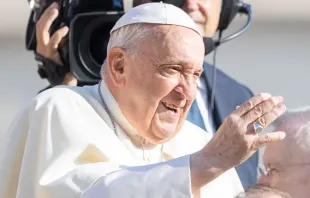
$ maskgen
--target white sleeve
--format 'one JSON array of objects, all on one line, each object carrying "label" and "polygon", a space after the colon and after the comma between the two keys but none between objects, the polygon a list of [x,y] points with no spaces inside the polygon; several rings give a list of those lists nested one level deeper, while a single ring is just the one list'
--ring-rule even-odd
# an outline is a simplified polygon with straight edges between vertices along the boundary
[{"label": "white sleeve", "polygon": [[[189,155],[162,163],[151,165],[135,167],[124,166],[116,160],[112,160],[114,152],[112,138],[102,132],[106,129],[101,126],[94,128],[94,120],[100,119],[92,116],[91,112],[81,104],[70,101],[66,103],[60,98],[60,104],[56,105],[48,103],[44,104],[37,103],[35,107],[23,112],[13,124],[6,136],[3,146],[5,150],[1,160],[0,169],[0,197],[15,198],[57,198],[100,197],[109,198],[132,197],[154,197],[191,198]],[[91,116],[83,116],[84,113]]]},{"label": "white sleeve", "polygon": [[127,168],[122,170],[110,173],[100,178],[81,195],[81,198],[118,198],[122,197],[145,198],[189,198],[191,197],[189,160],[189,156],[185,156],[164,163],[145,166]]}]

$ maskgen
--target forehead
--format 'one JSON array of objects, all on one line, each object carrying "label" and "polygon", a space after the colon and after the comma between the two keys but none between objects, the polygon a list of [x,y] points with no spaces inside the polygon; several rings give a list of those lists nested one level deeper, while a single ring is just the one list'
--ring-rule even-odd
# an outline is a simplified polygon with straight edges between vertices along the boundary
[{"label": "forehead", "polygon": [[272,143],[266,147],[263,158],[264,160],[264,164],[281,165],[287,165],[299,163],[310,163],[310,152],[309,145],[305,144],[306,143],[308,138],[305,136],[299,136],[301,137],[294,135],[297,133],[302,133],[303,128],[300,128],[300,130],[287,132],[287,135],[285,139],[281,141],[274,143]]},{"label": "forehead", "polygon": [[204,46],[202,38],[195,31],[188,28],[179,26],[171,25],[151,25],[152,34],[140,44],[140,51],[149,56],[150,56],[158,61],[176,61],[193,63],[194,62],[201,64],[204,58]]},{"label": "forehead", "polygon": [[298,152],[296,152],[296,148],[292,147],[292,143],[293,139],[291,137],[287,136],[284,140],[277,142],[269,144],[266,148],[264,152],[263,158],[264,162],[265,165],[280,166],[288,165],[289,164],[294,163],[299,160],[298,159]]}]

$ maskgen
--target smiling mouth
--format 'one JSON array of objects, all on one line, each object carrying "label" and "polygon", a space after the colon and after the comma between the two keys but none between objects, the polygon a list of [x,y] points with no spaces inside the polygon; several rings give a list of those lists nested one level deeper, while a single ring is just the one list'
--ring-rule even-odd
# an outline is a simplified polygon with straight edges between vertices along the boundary
[{"label": "smiling mouth", "polygon": [[162,102],[162,103],[164,106],[165,107],[169,110],[174,112],[175,113],[179,112],[179,110],[180,108],[172,104],[167,104],[169,103]]}]

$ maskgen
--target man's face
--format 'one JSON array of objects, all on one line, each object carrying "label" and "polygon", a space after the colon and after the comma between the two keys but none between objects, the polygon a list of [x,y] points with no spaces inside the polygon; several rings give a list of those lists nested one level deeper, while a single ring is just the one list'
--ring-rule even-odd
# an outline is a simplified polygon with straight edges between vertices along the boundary
[{"label": "man's face", "polygon": [[[309,130],[304,128],[298,129],[287,126],[281,126],[274,131],[285,131],[287,132],[287,136],[285,140],[275,143],[270,144],[266,149],[264,153],[263,159],[265,167],[269,170],[267,175],[262,174],[258,181],[259,184],[263,184],[271,186],[283,191],[288,192],[292,197],[297,198],[304,198],[309,197],[310,191],[310,155],[309,148],[303,148],[301,145],[304,138],[296,138],[293,134],[291,131],[302,132],[302,130]],[[290,131],[286,131],[290,128]]]},{"label": "man's face", "polygon": [[[187,13],[188,13],[195,22],[201,32],[201,34],[207,37],[212,37],[215,33],[217,29],[220,17],[221,8],[222,2],[222,0],[184,0],[184,4],[181,8]],[[134,0],[134,5],[138,5],[151,2],[151,0]]]},{"label": "man's face", "polygon": [[217,29],[220,17],[221,8],[222,0],[185,0],[185,2],[182,8],[185,12],[189,14],[194,21],[195,21],[199,29],[204,36],[211,37],[214,35]]},{"label": "man's face", "polygon": [[158,143],[166,141],[173,137],[183,124],[191,104],[196,94],[196,81],[201,74],[204,55],[204,48],[202,38],[194,31],[190,29],[178,26],[166,25],[157,25],[152,27],[152,35],[139,41],[137,54],[128,57],[126,61],[127,65],[125,68],[126,83],[121,92],[123,96],[120,106],[123,113],[130,123],[148,140],[153,143]]}]

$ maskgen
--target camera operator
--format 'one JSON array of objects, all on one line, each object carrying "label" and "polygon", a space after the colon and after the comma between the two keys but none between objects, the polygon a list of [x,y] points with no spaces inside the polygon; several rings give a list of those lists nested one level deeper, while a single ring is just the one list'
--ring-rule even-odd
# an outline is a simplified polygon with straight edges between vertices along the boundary
[{"label": "camera operator", "polygon": [[[51,26],[53,22],[58,16],[59,5],[55,2],[51,4],[51,5],[43,14],[40,18],[38,22],[36,24],[36,39],[37,41],[36,52],[46,58],[52,60],[56,63],[62,65],[63,63],[60,56],[58,52],[58,46],[63,38],[68,35],[69,29],[66,25],[58,30],[51,36],[49,31]],[[63,85],[67,85],[76,86],[77,84],[77,79],[73,76],[71,72],[68,72],[65,76],[63,81],[59,84]]]},{"label": "camera operator", "polygon": [[[198,91],[196,100],[192,104],[191,109],[187,117],[188,120],[206,130],[209,134],[214,135],[214,134],[227,116],[240,104],[252,97],[253,95],[249,88],[239,83],[218,69],[215,70],[217,78],[215,86],[213,88],[214,67],[205,61],[203,66],[205,70],[198,81]],[[180,7],[195,21],[200,31],[205,37],[205,45],[207,53],[213,50],[214,44],[212,38],[218,29],[221,14],[221,10],[223,2],[220,0],[185,0]],[[36,53],[63,66],[63,62],[58,50],[61,40],[68,35],[68,26],[61,27],[54,34],[50,35],[49,30],[54,20],[58,17],[59,11],[59,5],[54,3],[47,9],[46,9],[36,24],[36,39],[37,37]],[[256,183],[257,178],[258,158],[258,151],[251,158],[236,168],[244,189]],[[60,84],[76,86],[84,84],[79,82],[69,70]],[[134,0],[133,3],[134,6],[145,3],[151,2],[151,0]],[[216,89],[214,100],[214,106],[211,105],[212,101],[212,94]],[[115,5],[120,3],[114,0]]]}]

